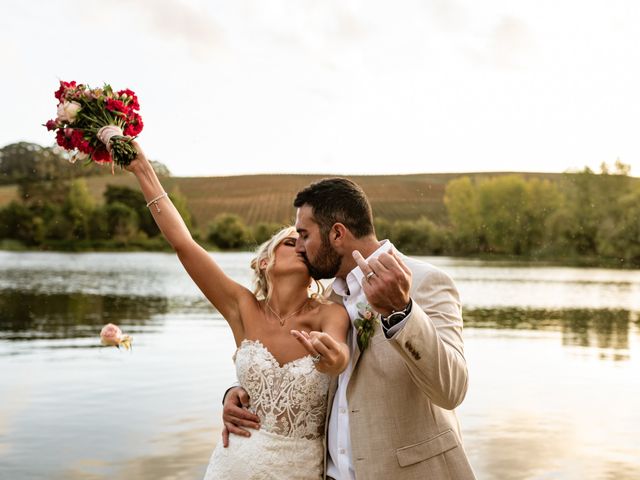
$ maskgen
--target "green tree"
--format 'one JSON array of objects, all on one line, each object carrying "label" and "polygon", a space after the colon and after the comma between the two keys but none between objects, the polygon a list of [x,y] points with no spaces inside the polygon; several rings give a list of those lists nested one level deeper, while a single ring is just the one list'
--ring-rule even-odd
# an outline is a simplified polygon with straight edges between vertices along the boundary
[{"label": "green tree", "polygon": [[27,245],[35,245],[44,236],[44,227],[41,219],[37,220],[32,210],[20,203],[13,201],[0,211],[0,238],[5,238],[18,240]]},{"label": "green tree", "polygon": [[508,175],[488,179],[481,182],[479,186],[479,207],[482,223],[485,227],[484,231],[490,251],[498,253],[514,254],[518,255],[524,253],[526,242],[527,227],[526,223],[527,191],[525,179],[518,175]]},{"label": "green tree", "polygon": [[556,184],[544,179],[531,178],[527,182],[527,199],[525,211],[525,219],[526,221],[524,246],[523,253],[530,253],[548,248],[549,240],[548,232],[550,223],[563,204],[563,197]]},{"label": "green tree", "polygon": [[609,213],[603,220],[598,232],[598,249],[601,256],[617,259],[635,266],[640,266],[640,188],[636,188],[628,193],[624,194],[619,197]]},{"label": "green tree", "polygon": [[89,221],[89,226],[90,238],[93,240],[108,240],[110,237],[110,230],[108,210],[108,204],[95,209]]},{"label": "green tree", "polygon": [[136,237],[138,233],[139,221],[138,215],[135,210],[124,204],[116,201],[108,204],[106,207],[106,214],[109,236],[115,240],[127,243],[131,240]]},{"label": "green tree", "polygon": [[221,214],[215,218],[209,226],[207,239],[221,249],[235,249],[243,247],[250,243],[250,235],[249,231],[239,216],[231,214]]},{"label": "green tree", "polygon": [[27,179],[34,180],[50,180],[58,177],[61,170],[59,164],[68,166],[68,162],[64,162],[62,157],[57,151],[52,148],[47,148],[33,143],[23,142],[19,142],[7,145],[0,149],[0,183],[16,183]]},{"label": "green tree", "polygon": [[391,232],[391,239],[394,245],[400,250],[409,254],[438,254],[442,253],[444,246],[444,236],[438,227],[433,222],[423,217],[416,221],[398,221],[394,222]]},{"label": "green tree", "polygon": [[253,239],[257,245],[259,245],[268,240],[278,231],[284,226],[278,223],[260,222],[252,227],[252,233]]},{"label": "green tree", "polygon": [[158,236],[160,232],[146,204],[147,203],[141,191],[123,186],[107,185],[106,189],[103,195],[107,205],[115,203],[119,203],[128,207],[136,213],[138,220],[139,228],[149,237]]},{"label": "green tree", "polygon": [[69,239],[78,240],[85,240],[90,238],[90,224],[91,218],[95,209],[94,201],[88,190],[85,179],[76,179],[71,182],[67,198],[63,206],[62,211],[70,223]]},{"label": "green tree", "polygon": [[487,241],[484,232],[480,208],[478,187],[472,182],[470,178],[465,176],[453,180],[447,183],[445,190],[444,201],[452,231],[452,237],[458,250],[464,253],[478,252],[485,251],[487,247]]},{"label": "green tree", "polygon": [[615,174],[596,174],[588,168],[578,173],[571,173],[564,176],[561,188],[565,195],[565,201],[559,215],[564,221],[557,226],[557,234],[561,242],[569,245],[570,252],[578,255],[595,257],[601,255],[607,248],[606,244],[615,226],[620,219],[622,214],[618,207],[619,199],[631,191],[632,186],[631,178],[624,174],[625,170],[624,165],[617,165]]},{"label": "green tree", "polygon": [[108,169],[102,168],[94,164],[90,165],[70,165],[68,161],[70,154],[56,146],[52,147],[43,147],[35,143],[23,142],[16,142],[0,148],[0,184],[7,184],[27,182],[54,181],[67,180],[81,176],[102,175],[109,173]]}]

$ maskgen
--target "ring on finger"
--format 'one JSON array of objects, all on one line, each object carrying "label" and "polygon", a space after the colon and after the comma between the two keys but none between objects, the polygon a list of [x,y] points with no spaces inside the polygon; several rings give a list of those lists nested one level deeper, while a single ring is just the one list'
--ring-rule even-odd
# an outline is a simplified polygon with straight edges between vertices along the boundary
[{"label": "ring on finger", "polygon": [[318,354],[312,356],[311,358],[313,363],[318,363],[321,359],[322,358],[321,354],[318,353]]},{"label": "ring on finger", "polygon": [[368,282],[372,277],[376,275],[376,274],[373,270],[368,273],[367,272],[366,279]]}]

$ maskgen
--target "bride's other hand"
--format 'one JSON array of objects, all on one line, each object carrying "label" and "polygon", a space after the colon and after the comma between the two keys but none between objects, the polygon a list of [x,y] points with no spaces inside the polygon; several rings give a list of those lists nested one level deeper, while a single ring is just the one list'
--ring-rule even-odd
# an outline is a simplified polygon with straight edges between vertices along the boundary
[{"label": "bride's other hand", "polygon": [[137,141],[133,140],[131,143],[135,148],[137,152],[136,158],[128,165],[124,167],[126,170],[135,174],[139,170],[145,165],[149,163],[147,158]]},{"label": "bride's other hand", "polygon": [[314,331],[308,332],[295,330],[291,330],[291,334],[300,342],[307,351],[317,359],[316,364],[316,368],[318,371],[332,375],[338,375],[345,369],[349,358],[349,352],[346,344],[336,341],[332,336],[324,332]]},{"label": "bride's other hand", "polygon": [[223,447],[227,448],[229,444],[229,433],[248,437],[252,434],[245,428],[252,428],[256,430],[260,428],[260,420],[258,416],[252,413],[247,409],[250,404],[250,399],[248,393],[241,387],[234,387],[228,391],[224,399],[223,408],[223,422],[224,426],[222,432]]}]

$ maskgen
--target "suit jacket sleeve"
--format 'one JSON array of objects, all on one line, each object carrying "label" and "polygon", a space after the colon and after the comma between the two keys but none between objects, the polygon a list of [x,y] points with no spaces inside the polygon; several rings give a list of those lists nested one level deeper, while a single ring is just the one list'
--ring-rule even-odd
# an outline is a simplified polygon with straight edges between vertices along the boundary
[{"label": "suit jacket sleeve", "polygon": [[423,277],[412,293],[413,302],[411,314],[407,317],[405,325],[389,340],[392,345],[401,355],[415,384],[435,404],[445,409],[453,410],[462,402],[466,394],[468,382],[468,373],[463,351],[461,306],[457,289],[449,276],[438,270],[433,270]]}]

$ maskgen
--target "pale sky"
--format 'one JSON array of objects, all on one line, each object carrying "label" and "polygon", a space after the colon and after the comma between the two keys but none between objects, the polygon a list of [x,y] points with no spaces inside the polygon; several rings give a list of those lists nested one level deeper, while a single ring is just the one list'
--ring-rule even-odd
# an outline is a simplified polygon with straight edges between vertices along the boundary
[{"label": "pale sky", "polygon": [[165,163],[176,176],[264,173],[317,173],[356,174],[488,171],[564,171],[622,159],[640,176],[640,2],[636,0],[392,0],[225,0],[209,1],[187,0],[0,0],[0,53],[3,114],[0,118],[0,147],[20,140],[52,145],[54,136],[40,125],[56,114],[54,94],[59,78],[99,86],[105,82],[117,89],[130,88],[138,94],[145,126],[139,140],[149,156]]}]

